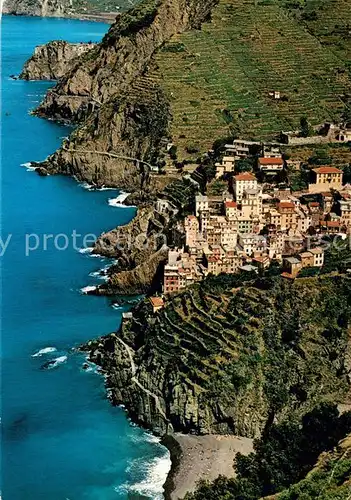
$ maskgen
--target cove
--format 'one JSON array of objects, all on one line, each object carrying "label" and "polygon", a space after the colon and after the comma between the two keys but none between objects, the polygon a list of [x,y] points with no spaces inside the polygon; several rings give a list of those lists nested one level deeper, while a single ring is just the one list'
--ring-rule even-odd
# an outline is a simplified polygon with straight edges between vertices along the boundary
[{"label": "cove", "polygon": [[132,498],[139,494],[151,499],[162,498],[162,486],[170,465],[168,453],[153,436],[130,424],[123,409],[111,407],[106,398],[103,378],[95,373],[94,367],[83,370],[84,358],[71,349],[86,341],[115,330],[120,325],[122,309],[113,309],[111,299],[83,295],[80,288],[99,283],[98,278],[89,275],[108,264],[107,260],[92,257],[73,248],[71,244],[63,252],[49,243],[45,249],[40,243],[37,249],[26,254],[25,243],[27,235],[37,234],[41,242],[44,235],[98,234],[127,222],[134,216],[134,208],[109,207],[108,200],[118,195],[112,191],[88,191],[71,179],[62,177],[39,177],[22,165],[30,161],[40,161],[53,152],[69,132],[68,128],[30,115],[29,111],[36,106],[52,82],[25,82],[11,79],[9,75],[18,73],[36,45],[55,39],[64,39],[72,42],[100,40],[107,29],[107,25],[63,19],[47,19],[5,16],[2,20],[2,87],[1,236],[3,242],[11,235],[8,245],[1,260],[1,285],[2,471],[2,500],[108,500]]}]

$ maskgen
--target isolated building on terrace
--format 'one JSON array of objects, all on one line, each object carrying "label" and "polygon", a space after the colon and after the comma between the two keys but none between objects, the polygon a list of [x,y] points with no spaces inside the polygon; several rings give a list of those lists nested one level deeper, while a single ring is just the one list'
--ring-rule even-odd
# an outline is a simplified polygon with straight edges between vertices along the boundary
[{"label": "isolated building on terrace", "polygon": [[332,190],[330,189],[339,190],[342,188],[342,184],[343,172],[339,169],[335,167],[329,166],[325,166],[313,169],[311,173],[313,178],[313,182],[309,184],[309,193],[319,193]]}]

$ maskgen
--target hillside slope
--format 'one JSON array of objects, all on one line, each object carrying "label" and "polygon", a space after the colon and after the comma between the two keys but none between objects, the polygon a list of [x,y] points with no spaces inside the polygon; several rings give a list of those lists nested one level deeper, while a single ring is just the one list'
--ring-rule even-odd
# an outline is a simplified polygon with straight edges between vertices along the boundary
[{"label": "hillside slope", "polygon": [[89,19],[106,22],[113,22],[120,10],[124,10],[130,6],[130,3],[125,0],[4,0],[2,7],[3,14],[30,16],[51,17],[63,17]]},{"label": "hillside slope", "polygon": [[340,442],[336,449],[328,453],[322,454],[313,470],[309,472],[306,478],[288,489],[278,494],[265,498],[265,500],[304,500],[308,498],[317,498],[321,500],[326,500],[349,499],[351,494],[351,435]]},{"label": "hillside slope", "polygon": [[[313,125],[328,120],[339,121],[351,93],[351,82],[347,59],[348,41],[340,50],[340,44],[348,33],[325,39],[321,33],[314,34],[312,23],[303,22],[280,1],[230,0],[144,0],[139,6],[122,15],[111,28],[100,45],[81,58],[79,63],[49,92],[37,111],[40,116],[81,123],[65,147],[50,159],[51,171],[74,174],[87,181],[92,182],[91,169],[97,165],[102,183],[116,185],[120,177],[115,171],[130,168],[121,158],[112,162],[87,151],[108,151],[153,162],[159,157],[161,139],[173,141],[178,148],[178,159],[196,157],[211,146],[216,139],[234,134],[254,138],[271,138],[281,131],[298,127],[303,114]],[[351,23],[351,14],[342,1],[339,7],[343,9],[342,28]],[[281,100],[275,100],[269,95],[274,90],[281,92]],[[339,14],[331,7],[328,16],[339,20]],[[155,120],[147,119],[150,102]]]},{"label": "hillside slope", "polygon": [[91,345],[92,359],[106,369],[112,402],[126,405],[134,421],[161,433],[171,429],[184,432],[209,433],[231,433],[248,437],[258,436],[269,421],[280,421],[287,417],[305,412],[320,401],[342,401],[350,384],[350,354],[349,319],[351,310],[347,299],[350,295],[351,279],[338,275],[326,275],[319,278],[299,279],[292,283],[277,278],[247,282],[242,287],[244,276],[206,279],[202,284],[170,299],[165,309],[153,316],[147,302],[141,304],[133,311],[133,319],[126,321],[118,334],[113,334]]}]

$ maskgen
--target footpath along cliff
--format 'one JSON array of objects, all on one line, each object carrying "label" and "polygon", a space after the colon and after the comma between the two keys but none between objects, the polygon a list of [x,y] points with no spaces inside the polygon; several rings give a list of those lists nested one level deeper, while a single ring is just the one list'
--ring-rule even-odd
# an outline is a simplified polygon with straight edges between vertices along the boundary
[{"label": "footpath along cliff", "polygon": [[322,401],[343,402],[347,396],[351,379],[351,347],[349,327],[351,282],[349,276],[328,274],[317,278],[303,278],[290,282],[278,277],[261,279],[235,276],[208,278],[202,283],[168,300],[164,309],[154,314],[147,299],[134,308],[131,319],[124,320],[120,331],[88,344],[92,360],[101,366],[106,373],[111,400],[115,404],[124,404],[133,420],[161,435],[170,431],[240,435],[248,437],[258,437],[267,425],[302,415]]}]

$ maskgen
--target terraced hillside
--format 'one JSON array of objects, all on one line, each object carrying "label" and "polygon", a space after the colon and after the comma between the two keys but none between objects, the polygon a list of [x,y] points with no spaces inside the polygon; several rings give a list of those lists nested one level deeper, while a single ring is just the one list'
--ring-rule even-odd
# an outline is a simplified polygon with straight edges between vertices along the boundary
[{"label": "terraced hillside", "polygon": [[[180,147],[179,156],[186,156],[186,148],[204,150],[212,145],[214,138],[227,135],[232,132],[256,138],[269,137],[282,130],[291,130],[299,127],[300,118],[305,115],[313,124],[340,118],[347,94],[351,92],[350,76],[346,69],[346,51],[339,48],[340,38],[336,35],[322,46],[319,40],[323,40],[322,19],[316,26],[303,22],[278,0],[263,1],[245,0],[220,0],[218,6],[212,10],[211,22],[203,24],[201,30],[192,30],[173,37],[156,56],[157,70],[152,73],[153,78],[161,78],[172,105],[173,120],[171,128],[174,141]],[[347,2],[343,1],[335,7],[331,0],[330,10],[323,9],[323,18],[328,19],[328,33],[342,16],[344,26],[351,22],[351,9],[347,9]],[[283,99],[275,101],[268,93],[275,90],[280,91]],[[312,35],[313,29],[317,30],[318,38]]]},{"label": "terraced hillside", "polygon": [[244,276],[228,276],[210,279],[171,299],[164,310],[153,316],[147,301],[138,306],[133,313],[133,319],[124,323],[122,330],[93,345],[92,357],[107,371],[113,402],[125,404],[134,420],[162,433],[171,428],[185,432],[194,431],[198,433],[232,433],[250,437],[259,435],[267,421],[280,421],[289,415],[303,413],[321,401],[342,401],[349,385],[347,375],[351,368],[349,361],[350,349],[348,323],[351,311],[346,298],[350,296],[351,279],[338,275],[328,275],[318,278],[299,279],[292,283],[285,282],[281,277],[255,281]]},{"label": "terraced hillside", "polygon": [[311,34],[317,37],[321,44],[331,50],[343,60],[351,72],[351,43],[350,20],[350,5],[349,0],[307,0],[302,3],[298,3],[287,0],[282,3],[290,14],[295,16],[299,22],[303,23]]}]

